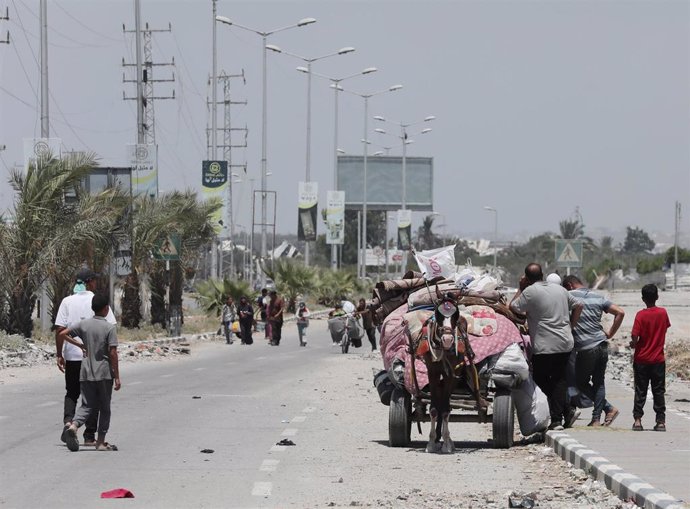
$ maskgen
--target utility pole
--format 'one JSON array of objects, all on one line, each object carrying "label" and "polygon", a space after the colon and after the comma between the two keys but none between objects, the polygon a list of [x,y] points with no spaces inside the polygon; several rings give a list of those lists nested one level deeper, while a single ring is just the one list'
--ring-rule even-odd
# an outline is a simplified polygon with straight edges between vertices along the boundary
[{"label": "utility pole", "polygon": [[[232,127],[232,105],[246,105],[248,101],[233,101],[231,97],[231,79],[240,78],[246,86],[244,70],[239,74],[228,74],[222,70],[216,81],[222,84],[223,99],[216,104],[223,104],[223,127],[213,131],[212,127],[207,129],[207,140],[211,139],[216,142],[216,148],[223,148],[223,158],[228,162],[228,191],[226,203],[226,215],[228,236],[231,244],[231,256],[230,260],[231,274],[234,269],[234,227],[232,173],[232,168],[241,168],[246,172],[246,162],[241,164],[233,163],[232,148],[247,148],[248,127]],[[244,132],[244,140],[240,143],[233,143],[232,135],[234,131]],[[223,144],[217,144],[217,131],[223,131]],[[223,252],[221,248],[219,263],[220,267],[219,271],[222,276]],[[211,105],[211,110],[216,110],[207,97],[207,103]],[[207,145],[207,150],[213,151],[213,145]]]},{"label": "utility pole", "polygon": [[678,280],[678,256],[679,236],[679,232],[681,217],[681,205],[679,201],[675,201],[675,229],[674,252],[674,290],[677,290]]},{"label": "utility pole", "polygon": [[[135,30],[127,30],[123,24],[123,33],[135,33],[137,50],[137,63],[127,63],[122,58],[122,68],[136,67],[137,79],[128,79],[123,72],[123,83],[136,83],[137,93],[136,97],[127,97],[123,90],[123,100],[137,100],[137,144],[155,144],[155,121],[154,100],[162,100],[175,99],[175,90],[173,89],[171,94],[166,96],[155,96],[154,89],[154,83],[175,83],[174,70],[169,78],[154,79],[153,74],[154,67],[175,67],[174,57],[168,62],[157,63],[153,61],[152,46],[153,33],[171,32],[171,24],[165,29],[151,29],[147,22],[143,31],[140,26],[140,21],[136,21],[136,26]],[[143,62],[140,57],[141,45],[141,39],[143,39]],[[138,7],[140,0],[134,0]],[[135,20],[139,20],[139,16],[135,16]]]},{"label": "utility pole", "polygon": [[[41,81],[40,85],[41,93],[41,137],[47,141],[50,135],[49,124],[49,95],[48,72],[48,51],[47,30],[48,26],[47,15],[47,0],[40,0],[40,49]],[[48,330],[50,326],[48,312],[48,295],[45,282],[41,287],[40,302],[40,320],[42,330]]]},{"label": "utility pole", "polygon": [[[9,9],[7,5],[6,7],[5,16],[0,15],[0,21],[8,21],[10,20],[9,15]],[[6,35],[6,39],[4,40],[0,40],[0,44],[10,44],[10,35],[9,30],[7,30]]]}]

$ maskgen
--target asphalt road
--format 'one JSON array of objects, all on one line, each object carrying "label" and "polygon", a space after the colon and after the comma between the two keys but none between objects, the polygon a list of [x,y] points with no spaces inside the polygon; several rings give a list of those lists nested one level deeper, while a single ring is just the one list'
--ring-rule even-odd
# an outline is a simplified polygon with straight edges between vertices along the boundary
[{"label": "asphalt road", "polygon": [[[451,424],[451,434],[459,450],[450,456],[424,453],[428,424],[419,436],[414,429],[411,448],[388,447],[388,408],[380,404],[372,382],[372,369],[382,365],[379,353],[371,354],[367,345],[345,356],[332,346],[323,321],[312,320],[306,349],[299,347],[294,326],[287,326],[281,347],[270,347],[260,338],[252,346],[226,345],[220,342],[194,343],[190,357],[155,362],[121,363],[122,390],[114,395],[110,442],[118,445],[118,452],[97,452],[86,447],[73,454],[60,442],[63,382],[57,368],[44,366],[23,370],[16,378],[0,377],[0,507],[33,508],[64,507],[79,508],[110,507],[123,502],[129,507],[164,508],[191,507],[324,507],[328,506],[425,507],[506,507],[510,490],[544,492],[540,507],[578,507],[573,494],[579,496],[565,464],[541,445],[521,445],[508,451],[492,449],[490,424]],[[119,502],[99,499],[101,492],[122,487],[134,492],[135,499]],[[293,441],[295,446],[276,446],[283,438]],[[213,454],[203,454],[202,449],[213,449]]]}]

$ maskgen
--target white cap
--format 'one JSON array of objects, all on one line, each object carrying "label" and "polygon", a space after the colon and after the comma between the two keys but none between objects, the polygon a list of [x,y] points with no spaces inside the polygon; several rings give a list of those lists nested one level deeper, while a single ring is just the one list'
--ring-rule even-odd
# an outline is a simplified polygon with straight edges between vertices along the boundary
[{"label": "white cap", "polygon": [[552,273],[547,276],[546,280],[548,283],[552,283],[560,285],[562,281],[561,282],[561,277],[556,273]]}]

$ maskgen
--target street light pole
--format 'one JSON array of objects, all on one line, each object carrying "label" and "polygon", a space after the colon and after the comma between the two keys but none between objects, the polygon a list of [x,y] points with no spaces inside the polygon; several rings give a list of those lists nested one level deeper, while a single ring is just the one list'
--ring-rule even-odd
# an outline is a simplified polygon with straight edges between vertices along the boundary
[{"label": "street light pole", "polygon": [[248,31],[252,32],[262,37],[262,50],[263,66],[262,89],[262,139],[261,162],[261,251],[260,255],[262,259],[266,257],[267,251],[267,240],[266,236],[267,216],[266,190],[267,184],[267,38],[271,35],[275,33],[293,28],[304,27],[317,21],[313,18],[305,18],[294,24],[268,31],[262,31],[238,24],[224,16],[215,16],[216,21]]},{"label": "street light pole", "polygon": [[[347,54],[355,51],[354,47],[346,47],[342,48],[336,52],[331,53],[317,57],[309,58],[285,51],[279,47],[274,45],[267,45],[266,48],[276,52],[285,54],[304,61],[307,65],[306,69],[302,72],[306,72],[308,76],[307,87],[307,107],[306,162],[305,181],[310,183],[311,179],[310,164],[311,166],[311,98],[312,74],[312,66],[313,62],[324,59],[329,57]],[[305,266],[309,266],[310,260],[310,244],[307,240],[305,243]]]},{"label": "street light pole", "polygon": [[370,94],[361,94],[345,90],[343,91],[364,99],[364,135],[362,142],[364,147],[363,152],[363,199],[362,210],[363,216],[362,237],[361,246],[362,252],[360,257],[361,261],[361,270],[358,266],[358,272],[361,278],[366,277],[367,220],[368,186],[368,146],[370,142],[368,139],[368,102],[370,98],[379,95],[389,92],[393,92],[402,89],[402,85],[398,84]]},{"label": "street light pole", "polygon": [[[334,147],[333,152],[334,156],[333,179],[334,191],[338,190],[337,166],[338,160],[338,99],[339,91],[344,89],[339,84],[345,80],[359,76],[368,74],[378,71],[375,67],[366,68],[360,72],[349,75],[342,78],[335,78],[314,72],[307,68],[298,66],[297,70],[301,72],[307,72],[321,78],[331,81],[331,86],[334,90]],[[335,271],[338,268],[337,245],[332,243],[331,252],[331,269]]]}]

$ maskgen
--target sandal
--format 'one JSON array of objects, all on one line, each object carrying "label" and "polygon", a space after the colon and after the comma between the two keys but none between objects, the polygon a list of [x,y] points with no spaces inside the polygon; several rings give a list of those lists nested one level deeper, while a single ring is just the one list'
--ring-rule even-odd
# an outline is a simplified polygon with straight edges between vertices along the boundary
[{"label": "sandal", "polygon": [[632,430],[635,431],[644,431],[644,429],[642,425],[640,424],[635,423],[634,425],[633,423]]},{"label": "sandal", "polygon": [[108,442],[104,442],[103,444],[96,445],[96,450],[99,451],[117,451],[118,449],[116,445],[107,443]]},{"label": "sandal", "polygon": [[605,415],[604,426],[610,426],[615,419],[616,419],[619,414],[619,410],[618,409],[614,407],[612,410]]},{"label": "sandal", "polygon": [[657,422],[655,426],[653,428],[654,431],[663,432],[667,431],[666,430],[666,428],[665,423],[661,422]]}]

